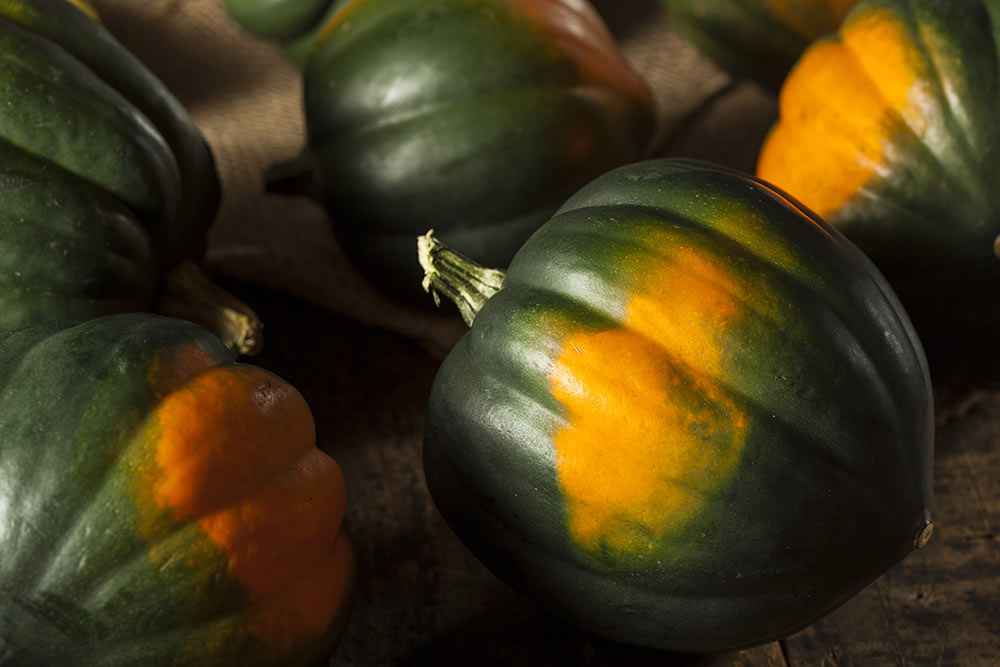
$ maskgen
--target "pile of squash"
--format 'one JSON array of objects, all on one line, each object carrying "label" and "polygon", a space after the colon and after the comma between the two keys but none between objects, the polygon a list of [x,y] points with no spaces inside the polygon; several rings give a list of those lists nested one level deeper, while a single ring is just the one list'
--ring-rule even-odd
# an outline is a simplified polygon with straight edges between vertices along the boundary
[{"label": "pile of squash", "polygon": [[[486,567],[541,605],[595,635],[643,646],[698,653],[738,649],[785,637],[830,612],[930,538],[934,419],[931,377],[921,340],[934,318],[911,319],[932,282],[949,305],[994,292],[1000,273],[1000,128],[1000,0],[664,1],[674,23],[721,65],[779,92],[781,117],[762,147],[756,176],[680,156],[656,158],[656,116],[649,87],[628,65],[596,10],[583,0],[222,0],[233,19],[262,39],[280,40],[301,68],[309,143],[300,158],[266,174],[271,190],[310,194],[323,203],[347,256],[375,286],[410,303],[452,300],[471,328],[442,363],[429,397],[424,444],[426,483],[443,518]],[[83,0],[0,0],[0,90],[6,99],[0,122],[0,569],[0,665],[308,665],[330,656],[347,622],[355,579],[344,479],[336,463],[317,449],[309,407],[295,389],[267,371],[236,360],[256,334],[232,335],[233,301],[203,329],[166,277],[199,261],[220,195],[212,154],[182,107],[103,27]]]}]

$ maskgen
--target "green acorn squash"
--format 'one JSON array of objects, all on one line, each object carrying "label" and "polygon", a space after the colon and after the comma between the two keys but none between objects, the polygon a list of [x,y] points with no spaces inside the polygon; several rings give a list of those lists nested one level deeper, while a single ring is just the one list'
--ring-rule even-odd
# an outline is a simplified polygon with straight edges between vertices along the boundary
[{"label": "green acorn squash", "polygon": [[[1000,113],[1000,2],[979,0],[957,3],[928,0],[867,0],[856,7],[837,34],[814,44],[789,76],[780,93],[780,118],[762,146],[756,173],[791,193],[843,232],[873,259],[897,290],[922,334],[940,330],[953,345],[955,332],[989,326],[994,337],[1000,325],[1000,301],[996,297],[996,285],[1000,283],[1000,189],[1000,132],[995,121]],[[962,327],[962,322],[977,322],[975,327]]]},{"label": "green acorn squash", "polygon": [[889,287],[868,260],[841,235],[781,192],[748,176],[703,163],[659,159],[615,169],[581,189],[523,245],[506,272],[484,271],[425,236],[420,245],[429,288],[463,302],[473,325],[441,364],[429,398],[424,445],[426,482],[438,509],[460,539],[501,578],[571,622],[613,640],[680,651],[723,651],[771,641],[800,629],[839,605],[929,538],[934,424],[931,387],[921,345]]},{"label": "green acorn squash", "polygon": [[286,54],[296,65],[303,65],[313,44],[317,39],[326,23],[346,0],[223,0],[223,4],[230,17],[245,30],[256,37],[278,41]]},{"label": "green acorn squash", "polygon": [[174,267],[203,258],[207,229],[219,207],[219,181],[210,149],[184,109],[160,81],[83,8],[61,0],[0,0],[0,99],[6,108],[0,120],[0,331],[50,318],[84,319],[114,312],[150,310],[170,280],[166,276]]},{"label": "green acorn squash", "polygon": [[299,393],[279,378],[259,368],[233,362],[232,354],[210,333],[188,322],[151,314],[130,313],[97,318],[81,324],[51,321],[0,335],[0,665],[22,667],[138,665],[156,666],[307,665],[331,652],[346,622],[354,579],[353,551],[341,525],[346,503],[345,483],[338,465],[316,447],[311,412]]},{"label": "green acorn squash", "polygon": [[360,0],[344,5],[326,25],[304,65],[304,99],[309,145],[305,159],[348,257],[376,285],[398,295],[419,296],[420,270],[414,259],[414,238],[433,225],[442,238],[479,261],[505,266],[521,242],[579,186],[602,171],[640,156],[650,141],[655,119],[649,90],[625,62],[602,20],[587,3],[569,0]]},{"label": "green acorn squash", "polygon": [[836,30],[847,13],[859,0],[663,0],[673,23],[703,52],[723,68],[736,75],[753,79],[776,91],[785,76],[802,53],[812,41]]}]

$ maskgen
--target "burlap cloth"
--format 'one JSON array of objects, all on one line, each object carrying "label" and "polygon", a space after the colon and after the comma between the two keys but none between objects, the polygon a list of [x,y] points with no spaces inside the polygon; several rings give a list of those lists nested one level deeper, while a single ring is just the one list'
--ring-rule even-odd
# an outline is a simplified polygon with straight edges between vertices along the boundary
[{"label": "burlap cloth", "polygon": [[[217,276],[264,285],[286,292],[363,323],[388,329],[419,340],[435,352],[445,351],[466,328],[455,316],[404,307],[377,294],[346,260],[319,205],[305,198],[265,194],[262,175],[267,166],[296,157],[306,144],[299,72],[275,44],[248,35],[225,14],[220,0],[92,0],[107,27],[155,73],[186,106],[214,152],[222,181],[223,197],[220,212],[210,234],[207,267]],[[647,80],[656,100],[661,122],[653,154],[697,157],[752,171],[759,143],[776,116],[775,97],[751,83],[733,80],[701,55],[671,27],[660,0],[607,0],[595,2],[635,70]]]}]

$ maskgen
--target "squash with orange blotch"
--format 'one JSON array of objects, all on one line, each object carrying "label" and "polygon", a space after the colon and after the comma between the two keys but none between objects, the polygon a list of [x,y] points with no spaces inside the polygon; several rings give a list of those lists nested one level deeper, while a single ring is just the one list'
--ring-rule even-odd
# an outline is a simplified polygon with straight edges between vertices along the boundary
[{"label": "squash with orange blotch", "polygon": [[[815,42],[786,80],[780,95],[780,118],[762,146],[756,174],[786,190],[846,234],[874,260],[899,293],[922,334],[941,331],[953,343],[955,331],[971,331],[992,322],[994,341],[1000,318],[1000,301],[995,297],[1000,280],[1000,188],[1000,130],[996,124],[1000,111],[1000,1],[941,2],[937,0],[868,0],[858,5],[835,36]],[[962,327],[962,321],[979,323],[976,327]]]},{"label": "squash with orange blotch", "polygon": [[[410,303],[425,304],[419,289],[420,269],[414,259],[415,237],[433,226],[444,240],[479,261],[505,267],[521,243],[579,186],[607,169],[640,158],[652,140],[655,117],[650,91],[626,62],[599,15],[585,0],[357,0],[341,6],[324,28],[305,62],[303,91],[309,146],[303,163],[315,188],[311,193],[324,203],[345,254],[375,286]],[[280,189],[287,180],[275,178],[271,188]]]},{"label": "squash with orange blotch", "polygon": [[420,243],[429,288],[464,304],[472,327],[446,357],[433,383],[426,421],[424,460],[427,484],[438,509],[461,540],[501,578],[574,624],[613,640],[681,651],[720,651],[767,642],[796,631],[829,612],[929,538],[934,424],[930,380],[919,341],[887,284],[867,259],[840,234],[781,192],[748,176],[700,162],[661,160],[614,169],[583,188],[522,246],[506,273],[484,270],[425,236]]},{"label": "squash with orange blotch", "polygon": [[149,314],[104,316],[78,325],[48,322],[0,336],[0,664],[22,667],[62,665],[187,665],[200,667],[230,665],[308,665],[330,653],[345,626],[356,572],[352,547],[342,528],[347,493],[339,465],[315,447],[313,418],[301,394],[278,377],[257,367],[234,363],[232,355],[213,335],[187,322]]},{"label": "squash with orange blotch", "polygon": [[860,0],[663,0],[668,10],[670,19],[703,53],[729,72],[758,81],[769,88],[777,90],[785,76],[811,42],[836,30],[847,13]]}]

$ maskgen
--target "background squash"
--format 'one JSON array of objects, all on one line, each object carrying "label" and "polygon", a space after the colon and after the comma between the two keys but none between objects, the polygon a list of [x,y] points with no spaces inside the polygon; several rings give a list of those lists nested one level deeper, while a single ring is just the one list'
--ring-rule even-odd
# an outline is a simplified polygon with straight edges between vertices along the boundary
[{"label": "background squash", "polygon": [[291,60],[301,66],[325,24],[346,0],[223,0],[223,4],[229,16],[250,34],[265,39],[277,40]]},{"label": "background squash", "polygon": [[953,343],[957,332],[989,331],[994,340],[1000,324],[1000,300],[996,299],[996,285],[1000,284],[1000,262],[996,256],[1000,225],[1000,133],[996,120],[1000,111],[1000,67],[998,63],[998,22],[1000,3],[993,0],[952,3],[929,0],[867,0],[852,12],[836,36],[817,42],[807,52],[781,89],[779,120],[761,148],[757,175],[782,187],[845,233],[877,263],[900,294],[925,340],[940,334]]},{"label": "background squash", "polygon": [[573,0],[363,0],[344,5],[326,25],[304,66],[304,97],[309,147],[304,159],[348,257],[373,283],[396,294],[419,297],[420,270],[414,259],[415,237],[433,225],[443,239],[478,260],[504,267],[522,241],[583,183],[604,170],[640,157],[652,138],[654,119],[651,97],[644,83],[629,69],[599,16],[587,2]]},{"label": "background squash", "polygon": [[663,0],[668,9],[671,21],[708,56],[726,70],[736,75],[751,78],[776,91],[785,76],[802,53],[812,41],[836,30],[846,14],[859,0]]},{"label": "background squash", "polygon": [[853,595],[929,537],[933,438],[932,391],[921,346],[893,293],[869,261],[837,232],[779,191],[744,175],[702,163],[664,160],[619,167],[584,187],[524,244],[505,274],[481,271],[433,244],[424,248],[430,288],[463,296],[493,291],[437,374],[429,401],[424,444],[426,483],[442,515],[475,555],[507,582],[586,630],[618,641],[682,651],[722,651],[771,641],[808,625]]},{"label": "background squash", "polygon": [[6,108],[0,120],[0,263],[0,330],[51,318],[85,319],[115,312],[151,310],[164,284],[166,274],[181,263],[200,261],[205,249],[207,231],[219,204],[219,183],[210,149],[184,109],[168,90],[85,10],[63,0],[5,0],[0,3],[0,93]]},{"label": "background squash", "polygon": [[77,324],[47,322],[0,336],[0,664],[22,667],[61,665],[308,665],[331,651],[346,623],[354,577],[352,549],[341,529],[347,494],[339,466],[315,447],[312,415],[296,389],[261,368],[233,363],[232,356],[210,333],[184,321],[148,314],[121,314]]}]

